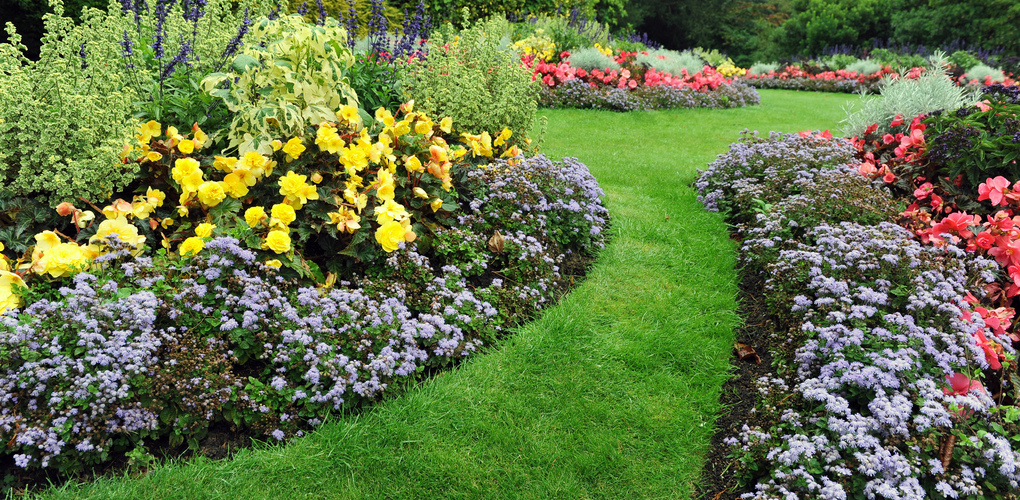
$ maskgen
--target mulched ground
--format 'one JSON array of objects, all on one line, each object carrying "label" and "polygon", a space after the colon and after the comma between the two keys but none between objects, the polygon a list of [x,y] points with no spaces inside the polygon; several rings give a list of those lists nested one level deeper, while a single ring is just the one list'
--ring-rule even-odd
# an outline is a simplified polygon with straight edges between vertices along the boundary
[{"label": "mulched ground", "polygon": [[765,276],[748,276],[742,273],[738,311],[744,322],[736,333],[736,342],[751,346],[761,361],[759,365],[752,359],[741,360],[735,347],[732,360],[733,376],[724,386],[720,401],[724,410],[716,421],[717,432],[713,437],[695,497],[700,500],[734,500],[754,485],[739,490],[733,460],[728,456],[730,448],[722,442],[724,438],[735,435],[745,424],[752,426],[762,423],[753,411],[759,396],[754,382],[761,377],[773,375],[771,342],[773,329],[762,292]]}]

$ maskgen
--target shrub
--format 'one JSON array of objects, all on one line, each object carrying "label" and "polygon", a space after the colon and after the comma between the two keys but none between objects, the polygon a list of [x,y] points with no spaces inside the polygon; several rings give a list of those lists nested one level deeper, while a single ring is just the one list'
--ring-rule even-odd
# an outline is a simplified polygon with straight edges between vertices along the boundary
[{"label": "shrub", "polygon": [[982,61],[976,56],[965,50],[956,50],[948,58],[948,63],[962,71],[982,64]]},{"label": "shrub", "polygon": [[538,84],[533,81],[530,70],[522,67],[515,53],[510,50],[500,50],[501,40],[509,28],[505,19],[494,18],[456,32],[450,26],[433,34],[429,53],[423,60],[410,62],[401,83],[405,94],[427,113],[436,116],[450,116],[458,130],[477,133],[508,128],[514,131],[514,142],[525,141],[534,124],[537,111]]},{"label": "shrub", "polygon": [[613,58],[605,54],[596,48],[592,47],[578,49],[571,53],[567,60],[572,67],[585,69],[587,71],[594,69],[621,69],[620,64]]},{"label": "shrub", "polygon": [[967,70],[964,77],[967,82],[976,80],[976,81],[983,85],[991,83],[1001,83],[1006,79],[1003,71],[993,68],[983,64],[979,64]]},{"label": "shrub", "polygon": [[40,61],[28,62],[17,43],[0,46],[0,185],[0,196],[32,196],[52,204],[79,196],[98,200],[129,184],[135,174],[134,166],[122,164],[118,153],[132,133],[132,115],[175,120],[190,127],[193,122],[219,122],[226,115],[197,90],[197,81],[223,63],[224,55],[244,44],[247,16],[262,12],[246,1],[235,11],[231,9],[233,3],[225,0],[209,0],[185,12],[180,3],[156,2],[149,8],[137,1],[132,7],[105,12],[87,8],[79,25],[64,17],[58,1],[56,14],[48,14]]},{"label": "shrub", "polygon": [[[228,149],[236,150],[242,155],[250,151],[271,152],[270,140],[282,136],[304,138],[308,126],[335,119],[341,104],[356,104],[357,98],[349,84],[346,71],[355,61],[346,43],[348,34],[331,18],[322,26],[310,25],[296,14],[273,20],[263,18],[255,23],[253,36],[266,44],[246,47],[241,55],[234,59],[231,73],[213,73],[201,81],[203,90],[221,99],[234,116],[228,134]],[[227,88],[216,88],[225,82]]]},{"label": "shrub", "polygon": [[916,79],[901,78],[896,80],[886,79],[880,91],[881,99],[862,100],[861,109],[854,110],[853,105],[847,109],[847,116],[842,122],[842,132],[848,136],[861,134],[868,126],[878,123],[880,134],[905,130],[905,125],[895,129],[889,126],[897,115],[908,118],[938,110],[954,110],[975,101],[966,89],[956,85],[944,72],[944,60],[934,55],[929,69],[923,73]]},{"label": "shrub", "polygon": [[765,63],[757,62],[751,66],[748,70],[747,75],[765,75],[772,71],[777,71],[780,66],[777,62],[769,63]]},{"label": "shrub", "polygon": [[860,61],[855,56],[848,54],[836,54],[824,61],[825,66],[830,70],[836,70],[845,69],[850,65],[851,65]]},{"label": "shrub", "polygon": [[693,75],[702,71],[705,63],[698,55],[691,51],[678,52],[666,49],[656,49],[645,54],[640,52],[636,57],[637,64],[645,64],[659,71],[669,73],[673,75],[682,75],[684,69],[688,75]]},{"label": "shrub", "polygon": [[882,65],[870,59],[866,59],[857,61],[846,66],[845,69],[849,71],[864,75],[868,75],[873,74],[882,70]]}]

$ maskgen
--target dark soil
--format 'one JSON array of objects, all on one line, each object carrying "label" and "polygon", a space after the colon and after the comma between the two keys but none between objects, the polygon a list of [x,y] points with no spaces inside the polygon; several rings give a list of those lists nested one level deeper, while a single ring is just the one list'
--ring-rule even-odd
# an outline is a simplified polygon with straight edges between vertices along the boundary
[{"label": "dark soil", "polygon": [[730,447],[723,443],[724,438],[736,435],[745,423],[749,426],[760,424],[758,414],[753,412],[758,400],[758,393],[755,382],[759,378],[773,374],[772,359],[773,327],[762,292],[765,276],[741,273],[741,277],[738,312],[743,319],[743,325],[736,331],[736,342],[751,346],[762,361],[758,365],[753,359],[742,360],[738,357],[736,348],[732,359],[733,377],[724,385],[720,401],[723,407],[723,412],[716,421],[717,433],[713,436],[700,481],[694,498],[706,500],[732,500],[748,490],[738,490],[738,479],[735,474],[737,465],[729,456]]}]

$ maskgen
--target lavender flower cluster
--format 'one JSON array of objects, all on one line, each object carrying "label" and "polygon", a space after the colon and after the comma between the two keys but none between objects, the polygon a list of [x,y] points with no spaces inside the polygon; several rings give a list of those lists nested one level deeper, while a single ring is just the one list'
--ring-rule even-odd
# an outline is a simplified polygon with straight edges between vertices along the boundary
[{"label": "lavender flower cluster", "polygon": [[698,200],[710,211],[724,210],[736,213],[742,205],[733,200],[740,195],[745,201],[756,199],[771,202],[777,201],[812,181],[819,172],[848,164],[853,158],[856,149],[847,141],[842,139],[820,140],[812,135],[805,137],[798,134],[783,134],[772,131],[768,138],[760,137],[758,133],[745,130],[739,141],[731,145],[729,151],[721,155],[704,171],[699,171],[699,177],[695,184],[698,194]]},{"label": "lavender flower cluster", "polygon": [[[77,275],[52,296],[38,296],[24,308],[0,315],[0,453],[0,461],[15,475],[17,468],[51,467],[70,474],[148,439],[169,436],[170,442],[195,444],[218,419],[279,441],[320,424],[332,411],[371,401],[429,366],[443,366],[473,353],[503,333],[503,325],[532,315],[551,300],[561,283],[561,265],[604,246],[608,214],[601,202],[602,192],[585,166],[572,158],[556,163],[540,157],[499,162],[469,174],[476,196],[455,228],[439,228],[429,249],[412,243],[368,265],[364,272],[330,288],[284,279],[231,237],[213,238],[195,258],[135,257],[113,238],[110,252],[97,259],[101,267]],[[497,246],[489,240],[498,231],[502,239]]]},{"label": "lavender flower cluster", "polygon": [[738,82],[727,85],[720,85],[715,91],[700,91],[687,87],[678,88],[667,86],[644,86],[636,90],[623,89],[600,85],[593,86],[581,79],[573,79],[554,87],[543,86],[539,96],[539,106],[557,108],[606,109],[616,111],[626,111],[682,108],[725,108],[740,107],[759,104],[760,97],[754,88]]},{"label": "lavender flower cluster", "polygon": [[[981,386],[962,391],[948,383],[950,375],[966,374],[976,380],[990,364],[975,334],[980,331],[1014,357],[1010,340],[993,335],[965,299],[968,294],[995,280],[996,262],[951,246],[944,249],[921,245],[908,230],[884,220],[867,226],[844,212],[844,221],[818,223],[791,233],[789,225],[799,226],[810,204],[835,188],[811,189],[811,185],[854,186],[838,177],[856,175],[844,169],[805,171],[805,183],[774,203],[793,212],[787,217],[769,210],[752,218],[734,200],[741,187],[723,188],[724,184],[782,177],[779,171],[764,172],[783,158],[770,153],[787,150],[788,166],[830,164],[842,141],[803,141],[799,137],[773,134],[767,142],[753,136],[733,145],[697,182],[703,201],[709,210],[727,206],[746,215],[741,228],[748,249],[778,247],[770,260],[752,256],[767,277],[764,292],[777,326],[773,331],[776,374],[759,381],[763,426],[749,426],[725,440],[742,462],[758,464],[744,471],[746,481],[755,487],[741,496],[746,499],[949,498],[986,498],[1018,486],[1020,455],[1011,444],[1017,421]],[[875,210],[865,218],[874,218],[889,207]],[[874,198],[889,206],[888,194]]]},{"label": "lavender flower cluster", "polygon": [[773,78],[749,78],[741,81],[758,89],[777,89],[849,93],[877,93],[884,83],[882,80],[859,81],[850,79],[834,79],[830,80],[804,77]]}]

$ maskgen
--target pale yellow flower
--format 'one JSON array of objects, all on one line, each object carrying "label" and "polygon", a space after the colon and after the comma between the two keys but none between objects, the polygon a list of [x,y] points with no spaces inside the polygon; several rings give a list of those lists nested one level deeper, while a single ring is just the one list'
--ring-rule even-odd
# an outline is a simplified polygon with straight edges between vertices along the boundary
[{"label": "pale yellow flower", "polygon": [[20,307],[22,303],[21,297],[17,293],[14,288],[15,286],[20,287],[26,287],[25,283],[20,276],[7,270],[0,270],[0,315],[8,310]]},{"label": "pale yellow flower", "polygon": [[278,269],[282,266],[282,262],[280,260],[276,259],[270,259],[265,262],[265,265],[274,268]]},{"label": "pale yellow flower", "polygon": [[95,234],[89,240],[89,244],[99,244],[105,241],[108,236],[112,234],[116,234],[120,240],[139,251],[140,251],[147,237],[139,235],[137,227],[127,221],[124,215],[116,218],[103,221],[99,226]]},{"label": "pale yellow flower", "polygon": [[288,161],[298,159],[300,156],[306,149],[300,138],[294,137],[289,140],[282,148],[283,152],[287,154]]}]

